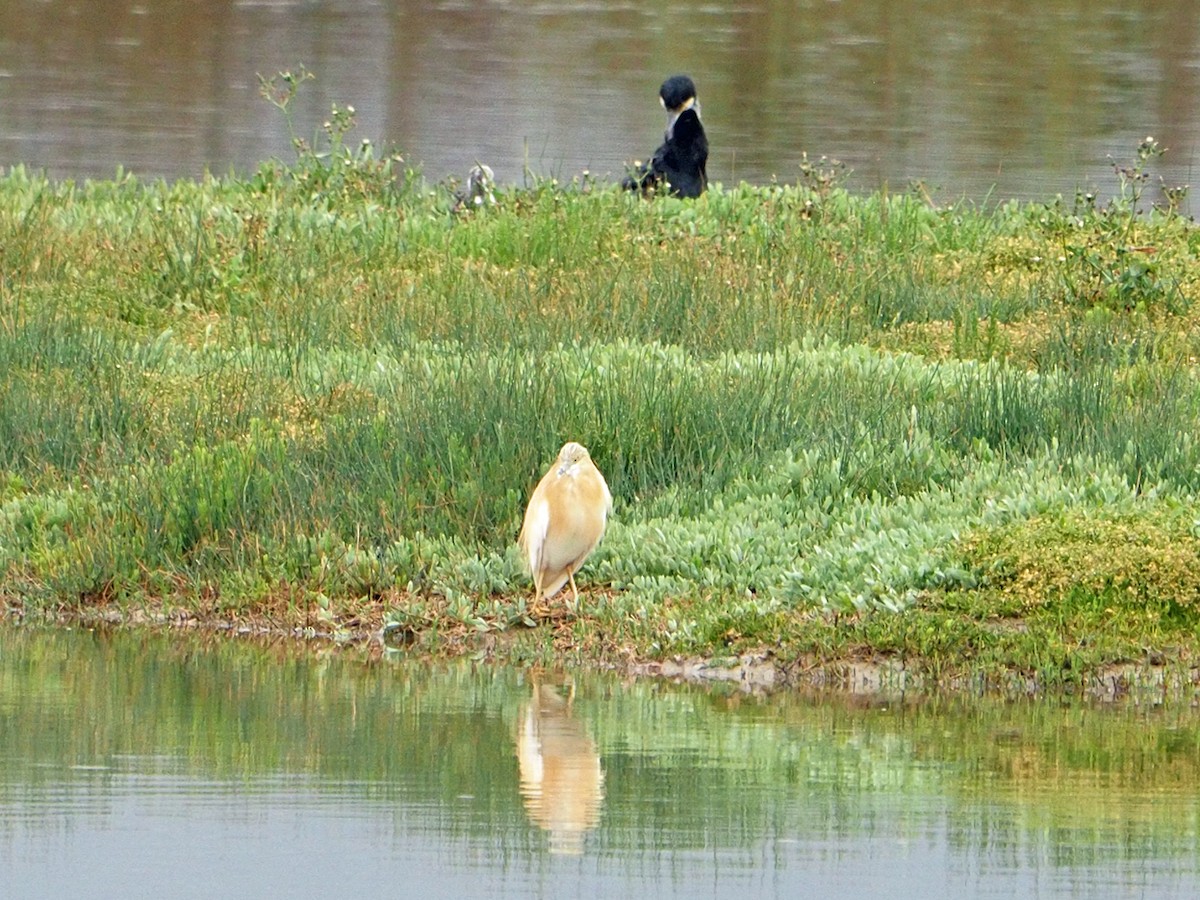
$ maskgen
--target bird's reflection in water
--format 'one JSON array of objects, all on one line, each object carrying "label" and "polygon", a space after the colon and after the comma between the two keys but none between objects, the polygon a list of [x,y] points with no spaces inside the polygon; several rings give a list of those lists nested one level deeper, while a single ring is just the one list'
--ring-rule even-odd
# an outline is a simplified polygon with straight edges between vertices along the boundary
[{"label": "bird's reflection in water", "polygon": [[530,702],[522,709],[516,741],[522,799],[530,819],[548,833],[551,853],[578,854],[582,852],[585,834],[598,824],[604,797],[604,776],[596,746],[582,724],[573,717],[574,683],[570,682],[560,687],[544,684],[535,675]]}]

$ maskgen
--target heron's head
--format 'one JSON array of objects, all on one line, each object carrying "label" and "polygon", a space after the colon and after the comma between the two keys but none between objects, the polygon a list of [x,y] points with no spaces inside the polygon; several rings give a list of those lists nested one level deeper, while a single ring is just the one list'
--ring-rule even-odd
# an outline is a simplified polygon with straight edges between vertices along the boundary
[{"label": "heron's head", "polygon": [[572,441],[563,445],[558,456],[558,475],[563,475],[581,463],[589,459],[589,451],[582,444]]}]

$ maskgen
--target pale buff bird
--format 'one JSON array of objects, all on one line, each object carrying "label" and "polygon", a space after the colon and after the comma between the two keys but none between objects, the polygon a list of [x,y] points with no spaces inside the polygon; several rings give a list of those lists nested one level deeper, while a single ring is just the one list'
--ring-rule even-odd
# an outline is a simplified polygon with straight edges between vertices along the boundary
[{"label": "pale buff bird", "polygon": [[530,571],[535,587],[534,608],[557,593],[566,583],[570,582],[573,606],[578,604],[578,591],[573,576],[602,539],[612,504],[612,498],[605,480],[590,458],[588,450],[577,442],[567,442],[561,449],[555,462],[538,483],[530,499],[518,541]]},{"label": "pale buff bird", "polygon": [[530,819],[549,834],[551,853],[578,855],[584,850],[586,834],[599,824],[604,798],[604,773],[597,747],[584,725],[573,714],[574,683],[570,684],[566,697],[551,685],[542,685],[535,674],[532,684],[532,700],[521,710],[521,722],[516,735],[520,793]]}]

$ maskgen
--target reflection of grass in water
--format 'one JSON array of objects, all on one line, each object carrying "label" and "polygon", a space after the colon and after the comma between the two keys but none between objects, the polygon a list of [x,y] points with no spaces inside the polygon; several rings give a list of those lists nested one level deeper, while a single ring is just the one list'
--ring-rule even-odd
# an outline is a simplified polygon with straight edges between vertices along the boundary
[{"label": "reflection of grass in water", "polygon": [[[643,682],[577,677],[571,722],[599,751],[604,773],[604,807],[594,839],[615,847],[755,847],[774,836],[871,833],[883,824],[897,836],[919,837],[944,822],[956,847],[1045,847],[1067,835],[1076,859],[1101,851],[1128,858],[1194,851],[1195,779],[1200,760],[1196,710],[1183,706],[1154,710],[1129,705],[1109,709],[1055,702],[1000,702],[978,698],[890,702],[779,694],[760,698]],[[9,766],[0,782],[0,798],[16,800],[62,777],[67,766],[106,763],[118,774],[155,757],[204,779],[249,780],[282,772],[311,775],[340,793],[353,783],[366,799],[397,804],[398,814],[425,804],[461,809],[468,794],[472,813],[443,819],[447,833],[524,846],[527,825],[518,788],[516,735],[533,689],[525,672],[476,666],[365,663],[352,652],[325,654],[177,636],[24,631],[3,631],[0,658],[0,754],[10,761],[37,760],[38,766]]]},{"label": "reflection of grass in water", "polygon": [[[1192,235],[1175,216],[1047,205],[937,209],[917,195],[853,195],[830,183],[711,192],[703,201],[642,203],[591,182],[504,192],[485,214],[451,217],[449,195],[425,192],[414,174],[340,142],[337,172],[304,150],[295,166],[266,165],[251,178],[143,185],[130,177],[80,186],[51,183],[17,169],[0,179],[0,560],[7,588],[30,606],[153,599],[200,609],[254,609],[277,599],[330,616],[365,597],[387,599],[407,625],[429,636],[457,629],[500,630],[521,619],[526,581],[511,545],[527,490],[554,450],[569,436],[587,443],[618,497],[614,527],[583,575],[610,590],[576,643],[589,652],[624,644],[645,655],[736,652],[769,644],[798,652],[852,652],[829,615],[877,616],[855,639],[909,656],[938,650],[944,668],[990,653],[989,637],[960,612],[991,616],[1008,601],[977,541],[1029,519],[1073,515],[1155,520],[1200,489],[1193,360],[1198,340],[1187,301],[1197,281]],[[1192,642],[1191,608],[1166,631],[1127,634],[1103,651],[1072,658],[1089,666]],[[1016,631],[994,663],[1075,677]],[[1088,595],[1061,592],[1062,603],[1095,604],[1087,572],[1066,567],[1055,574]],[[1128,244],[1154,248],[1153,265],[1124,278]],[[931,613],[956,616],[957,649],[941,627],[915,632]],[[1150,559],[1130,577],[1150,583],[1170,560]]]}]

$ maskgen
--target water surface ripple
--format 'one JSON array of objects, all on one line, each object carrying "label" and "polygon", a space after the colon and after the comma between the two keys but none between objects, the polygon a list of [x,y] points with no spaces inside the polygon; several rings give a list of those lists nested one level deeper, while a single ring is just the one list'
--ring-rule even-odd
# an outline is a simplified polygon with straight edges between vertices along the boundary
[{"label": "water surface ripple", "polygon": [[0,877],[7,898],[150,896],[326,897],[387,893],[429,897],[634,896],[1014,897],[1182,897],[1200,892],[1198,817],[1200,813],[1200,715],[1189,706],[1100,706],[1054,701],[758,696],[602,676],[362,658],[180,636],[8,628],[0,631]]},{"label": "water surface ripple", "polygon": [[404,0],[242,0],[89,3],[84,0],[15,0],[0,5],[0,166],[21,162],[59,177],[110,177],[119,165],[141,176],[198,177],[204,172],[251,171],[266,157],[292,158],[286,122],[260,97],[258,76],[304,65],[316,75],[295,103],[296,135],[312,139],[335,103],[356,108],[360,127],[351,137],[397,148],[432,181],[463,176],[478,159],[491,164],[502,183],[520,183],[526,172],[569,179],[586,170],[610,182],[658,145],[665,123],[655,92],[666,75],[686,71],[696,79],[712,149],[708,174],[719,183],[797,181],[807,160],[834,156],[853,170],[853,185],[903,190],[916,179],[939,200],[996,198],[1043,199],[1081,187],[1109,193],[1117,186],[1110,159],[1129,163],[1140,140],[1151,134],[1171,152],[1154,169],[1149,191],[1192,182],[1200,129],[1200,21],[1192,0],[1011,0],[982,4],[932,0],[894,0],[884,4],[807,0],[718,0],[700,5],[493,0],[486,3]]}]

